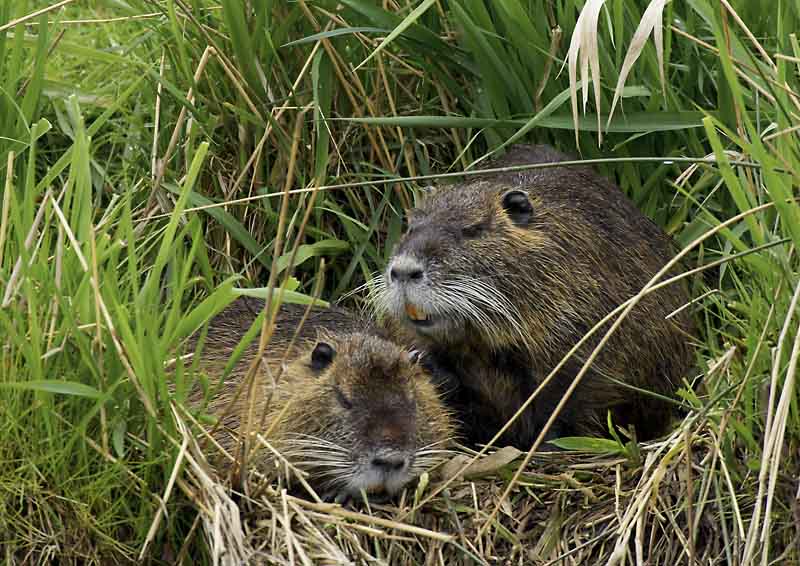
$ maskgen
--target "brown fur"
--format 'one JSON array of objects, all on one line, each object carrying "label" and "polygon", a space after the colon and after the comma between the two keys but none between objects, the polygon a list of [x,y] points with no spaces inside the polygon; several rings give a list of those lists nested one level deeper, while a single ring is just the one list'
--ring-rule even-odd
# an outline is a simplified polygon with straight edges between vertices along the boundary
[{"label": "brown fur", "polygon": [[[255,415],[259,423],[266,410],[263,433],[272,427],[268,441],[294,464],[309,473],[312,482],[335,495],[354,495],[360,490],[394,492],[426,466],[430,466],[452,436],[454,429],[449,410],[443,405],[431,380],[409,351],[390,341],[369,323],[342,309],[313,309],[303,327],[281,373],[280,365],[290,341],[304,313],[304,307],[283,304],[278,315],[272,337],[266,351],[255,399]],[[200,367],[217,379],[234,349],[263,308],[263,301],[242,297],[213,319],[209,326],[202,351]],[[210,399],[206,412],[219,416],[227,410],[259,348],[257,337],[217,392]],[[215,434],[216,441],[231,452],[238,445],[241,416],[250,399],[243,390]],[[409,458],[408,468],[402,473],[376,480],[374,473],[363,481],[352,477],[367,478],[371,459],[388,455]],[[336,351],[331,364],[320,370],[312,366],[312,353],[319,342],[326,342]],[[255,460],[265,470],[272,464],[272,453],[262,448]],[[191,403],[198,405],[204,396],[197,387],[190,396]],[[325,451],[328,442],[340,447],[336,452]],[[197,346],[199,334],[190,342],[190,350]]]},{"label": "brown fur", "polygon": [[[608,312],[636,294],[672,256],[670,239],[615,186],[586,167],[559,167],[486,176],[435,191],[410,215],[410,228],[395,250],[378,297],[379,306],[415,333],[417,342],[433,352],[435,361],[462,386],[453,400],[465,422],[467,436],[474,442],[485,442],[494,435],[573,345]],[[666,396],[672,395],[693,362],[687,336],[693,325],[685,310],[667,321],[665,317],[688,301],[686,289],[677,283],[643,299],[618,329],[594,363],[551,430],[550,436],[607,433],[606,413],[611,408],[616,424],[634,425],[640,439],[661,435],[671,416],[670,405],[615,383],[612,379]],[[531,444],[582,364],[602,336],[602,330],[575,354],[503,440],[525,448]],[[492,166],[500,167],[525,163],[563,161],[565,157],[547,146],[516,146]],[[513,321],[451,282],[467,278],[491,295],[492,288],[510,304]],[[509,190],[523,190],[534,211],[522,225],[515,224],[501,203]],[[410,283],[391,279],[392,268],[418,265],[423,273]],[[409,303],[436,322],[429,329],[413,324],[404,311]],[[472,308],[481,316],[463,314]]]}]

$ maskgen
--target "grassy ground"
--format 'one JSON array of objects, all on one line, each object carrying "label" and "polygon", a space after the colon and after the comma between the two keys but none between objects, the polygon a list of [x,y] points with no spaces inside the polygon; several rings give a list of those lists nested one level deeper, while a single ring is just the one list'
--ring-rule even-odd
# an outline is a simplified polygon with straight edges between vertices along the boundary
[{"label": "grassy ground", "polygon": [[[800,419],[797,390],[800,208],[794,200],[800,180],[800,45],[796,37],[800,12],[796,2],[676,0],[663,7],[664,84],[652,38],[631,70],[611,120],[606,124],[628,48],[645,10],[640,1],[608,0],[595,21],[575,30],[582,3],[567,0],[501,0],[253,2],[230,0],[68,0],[0,2],[0,520],[0,550],[8,563],[100,563],[204,561],[257,557],[264,561],[424,563],[642,563],[783,564],[800,562]],[[511,139],[551,143],[586,158],[616,158],[596,165],[684,247],[696,321],[698,370],[681,394],[689,413],[663,441],[644,446],[621,442],[583,442],[584,453],[538,456],[522,467],[523,454],[501,451],[442,487],[465,456],[425,480],[396,505],[352,511],[312,504],[269,485],[239,499],[243,513],[203,468],[185,427],[188,417],[171,407],[167,381],[185,382],[190,374],[167,365],[180,341],[242,289],[285,285],[291,300],[306,301],[318,285],[324,300],[336,300],[379,270],[402,229],[402,211],[414,202],[417,187],[433,181],[408,178],[461,170]],[[575,36],[599,65],[598,81],[575,133],[567,67],[559,73]],[[597,100],[603,128],[602,142],[597,133]]]}]

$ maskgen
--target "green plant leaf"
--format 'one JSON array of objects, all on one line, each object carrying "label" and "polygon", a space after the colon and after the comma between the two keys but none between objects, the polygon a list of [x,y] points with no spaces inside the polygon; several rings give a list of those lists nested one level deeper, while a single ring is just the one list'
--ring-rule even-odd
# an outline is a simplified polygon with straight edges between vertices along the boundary
[{"label": "green plant leaf", "polygon": [[[504,120],[451,116],[410,116],[355,118],[339,118],[333,120],[338,120],[375,125],[414,128],[479,128],[502,127],[527,127],[522,134],[526,133],[534,127],[569,130],[573,129],[572,117],[568,115],[549,115],[545,111],[549,109],[549,105],[530,120],[522,119],[508,119]],[[613,118],[606,131],[613,133],[625,133],[671,131],[703,127],[704,112],[686,111],[685,112],[633,113]],[[578,122],[580,131],[592,132],[597,130],[597,125],[593,118],[582,117]],[[559,105],[564,102],[560,96],[550,102]]]},{"label": "green plant leaf", "polygon": [[318,33],[296,40],[281,45],[281,47],[287,47],[304,44],[318,41],[322,39],[328,39],[345,35],[350,35],[358,33],[387,33],[387,29],[375,27],[362,26],[360,27],[343,27]]},{"label": "green plant leaf", "polygon": [[425,13],[431,6],[435,4],[437,0],[424,0],[399,23],[379,45],[376,49],[375,48],[364,61],[356,67],[356,70],[365,64],[386,47],[396,38],[403,33],[406,29],[417,21],[421,15]]},{"label": "green plant leaf", "polygon": [[[291,290],[290,287],[296,288],[299,283],[296,279],[290,278],[290,283],[283,292],[283,302],[293,304],[308,305],[313,303],[318,306],[327,308],[331,305],[328,302],[318,299],[314,302],[314,298],[308,295]],[[265,287],[260,288],[247,288],[249,289],[236,288],[232,289],[234,294],[242,296],[248,296],[257,298],[266,299],[269,294],[269,289]],[[273,289],[273,297],[277,297],[280,289]]]},{"label": "green plant leaf", "polygon": [[[326,239],[310,244],[301,245],[298,248],[293,267],[297,267],[309,259],[314,257],[338,255],[349,250],[351,246],[348,242],[336,239]],[[276,269],[278,273],[283,272],[288,266],[291,254],[291,252],[287,252],[278,258]]]},{"label": "green plant leaf", "polygon": [[24,382],[0,382],[0,388],[36,391],[51,393],[77,396],[98,399],[102,397],[102,393],[93,387],[82,383],[66,381],[48,380],[35,380]]},{"label": "green plant leaf", "polygon": [[593,453],[616,454],[624,452],[617,441],[608,439],[585,437],[564,437],[552,440],[548,442],[564,450],[589,452]]}]

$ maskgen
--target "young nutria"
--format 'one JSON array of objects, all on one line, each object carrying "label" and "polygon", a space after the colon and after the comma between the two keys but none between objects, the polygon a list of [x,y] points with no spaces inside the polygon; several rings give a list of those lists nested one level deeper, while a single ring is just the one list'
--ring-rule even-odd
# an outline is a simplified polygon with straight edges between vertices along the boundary
[{"label": "young nutria", "polygon": [[[292,351],[285,353],[305,311],[304,306],[282,305],[264,357],[260,386],[255,399],[255,418],[271,431],[266,440],[292,464],[308,473],[309,482],[330,498],[340,500],[359,495],[361,490],[371,494],[393,495],[424,470],[437,462],[455,431],[450,412],[440,400],[436,387],[418,362],[418,355],[386,339],[370,324],[342,309],[313,309],[301,329]],[[239,298],[210,322],[201,353],[200,368],[217,377],[231,354],[263,308],[263,300]],[[243,389],[229,411],[229,407],[258,349],[257,336],[220,388],[209,401],[206,411],[219,417],[227,410],[214,437],[229,452],[237,446],[242,410],[250,400]],[[256,461],[262,470],[274,462],[271,450],[260,448]],[[189,398],[195,405],[204,398],[198,387]],[[286,355],[283,371],[278,371]],[[190,347],[198,344],[195,336]]]},{"label": "young nutria", "polygon": [[[586,167],[564,167],[488,175],[434,191],[410,214],[408,230],[398,244],[374,295],[378,308],[414,332],[415,338],[462,386],[452,402],[459,408],[469,441],[479,443],[488,441],[586,332],[613,309],[636,294],[672,256],[670,239],[635,207],[620,189]],[[644,298],[613,335],[550,430],[549,438],[582,434],[607,434],[607,411],[611,409],[614,423],[634,426],[640,440],[659,435],[670,420],[670,404],[625,385],[667,396],[673,394],[693,361],[687,337],[693,326],[685,310],[665,318],[687,302],[686,290],[674,284]],[[576,353],[502,440],[526,448],[531,445],[588,355],[605,332],[601,331]],[[563,161],[566,157],[548,146],[516,146],[492,166],[501,167],[526,163]]]}]

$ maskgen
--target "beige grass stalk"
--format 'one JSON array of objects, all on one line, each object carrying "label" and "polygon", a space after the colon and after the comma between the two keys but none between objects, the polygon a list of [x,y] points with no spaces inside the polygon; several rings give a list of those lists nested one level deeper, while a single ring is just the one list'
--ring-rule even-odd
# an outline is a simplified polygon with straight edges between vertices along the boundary
[{"label": "beige grass stalk", "polygon": [[[59,306],[58,294],[54,294],[51,303],[49,314],[50,322],[47,335],[47,344],[45,348],[45,354],[42,355],[42,360],[61,351],[66,341],[66,337],[63,338],[60,346],[54,349],[53,346],[53,341],[56,335],[57,315],[58,306]],[[56,288],[60,293],[62,289],[63,263],[64,243],[64,235],[63,228],[59,225],[57,230],[56,247],[54,256],[55,264],[54,283]]]},{"label": "beige grass stalk", "polygon": [[[673,432],[668,439],[660,443],[659,449],[648,455],[642,471],[640,484],[637,489],[637,493],[628,505],[616,531],[617,538],[614,544],[614,548],[605,566],[615,566],[625,559],[629,552],[629,542],[631,534],[636,530],[637,534],[635,545],[637,557],[637,564],[643,564],[643,546],[641,540],[644,513],[654,502],[661,482],[664,478],[669,464],[674,460],[679,458],[684,448],[683,441],[685,437],[682,429],[686,426],[688,419],[684,421],[684,426]],[[661,456],[665,449],[667,453]]]},{"label": "beige grass stalk", "polygon": [[622,94],[625,82],[631,69],[643,50],[650,33],[653,33],[658,62],[661,85],[663,91],[665,84],[663,52],[663,10],[668,0],[652,0],[645,11],[633,36],[621,68],[606,126],[610,124],[615,108]]},{"label": "beige grass stalk", "polygon": [[[166,512],[166,504],[170,497],[176,481],[181,470],[181,466],[186,455],[189,444],[189,438],[184,433],[182,442],[166,487],[163,495],[159,500],[159,507],[148,531],[145,541],[142,546],[138,559],[143,562],[147,550],[150,544],[156,536],[161,523]],[[177,419],[177,412],[175,416]]]},{"label": "beige grass stalk", "polygon": [[299,506],[308,509],[335,516],[373,525],[379,527],[392,529],[417,535],[442,542],[450,542],[454,540],[456,536],[438,532],[408,524],[403,522],[395,521],[344,509],[337,504],[321,503],[315,503],[300,498],[292,497],[291,500]]},{"label": "beige grass stalk", "polygon": [[[343,69],[348,68],[328,38],[322,38],[321,42],[332,63],[334,72],[351,105],[353,116],[360,117],[365,116],[364,105],[372,116],[380,116],[381,112],[376,112],[371,100],[357,73],[351,70],[351,80],[346,79]],[[381,127],[365,129],[365,131],[374,155],[379,159],[382,166],[389,170],[393,170],[393,161]],[[298,4],[317,34],[321,31],[322,27],[304,0],[298,0]],[[398,195],[403,203],[407,205],[406,199],[397,189]],[[358,97],[354,91],[358,89]]]},{"label": "beige grass stalk", "polygon": [[777,66],[770,58],[766,51],[727,0],[720,0],[720,2],[725,8],[753,45],[761,56],[763,60],[770,68],[775,73],[777,73]]},{"label": "beige grass stalk", "polygon": [[0,26],[0,33],[4,33],[6,30],[14,28],[16,26],[37,18],[41,15],[56,10],[73,2],[75,0],[62,0],[60,2],[38,10]]},{"label": "beige grass stalk", "polygon": [[[101,390],[106,391],[106,379],[104,359],[102,355],[103,346],[102,323],[101,309],[100,304],[102,300],[100,293],[99,284],[93,285],[95,324],[96,333],[93,347],[96,351],[98,373]],[[90,255],[92,279],[96,282],[100,281],[97,252],[97,231],[96,227],[91,227],[89,242],[90,246]],[[99,408],[101,431],[101,438],[103,449],[109,452],[108,433],[108,422],[105,402]]]},{"label": "beige grass stalk", "polygon": [[[316,525],[311,519],[315,515],[303,510],[293,501],[289,499],[288,506],[293,510],[295,519],[308,531],[307,538],[311,540],[316,544],[317,550],[314,555],[318,556],[321,554],[327,557],[325,564],[350,564],[351,562],[342,550],[331,538],[327,533]],[[355,525],[351,523],[349,526],[367,533],[373,536],[379,536],[381,532],[366,526],[360,525]],[[326,527],[334,522],[330,520],[323,524]]]},{"label": "beige grass stalk", "polygon": [[[234,194],[244,181],[245,177],[260,157],[266,142],[273,130],[273,123],[278,124],[284,113],[290,107],[286,106],[280,106],[274,115],[272,120],[267,122],[264,132],[255,149],[250,156],[228,192],[228,194]],[[295,93],[299,87],[302,80],[310,68],[314,58],[321,43],[317,42],[312,49],[296,79],[291,88],[290,93]],[[227,67],[223,67],[232,79],[232,75]],[[251,184],[251,192],[254,187]]]},{"label": "beige grass stalk", "polygon": [[[244,424],[243,428],[245,433],[240,440],[242,443],[240,469],[241,474],[246,468],[246,461],[249,454],[251,428],[254,423],[255,397],[253,393],[256,389],[261,376],[259,369],[263,360],[263,355],[274,331],[274,323],[277,310],[273,308],[273,296],[277,281],[277,265],[283,249],[290,188],[294,180],[294,176],[302,125],[306,109],[296,116],[293,138],[285,182],[273,252],[273,259],[267,284],[267,295],[264,306],[264,315],[257,353],[251,363],[244,380],[244,386],[248,388],[248,397],[250,402],[241,416],[240,422]],[[280,297],[279,295],[277,305],[280,306]],[[281,286],[281,296],[284,286]]]},{"label": "beige grass stalk", "polygon": [[579,125],[577,101],[577,71],[578,59],[580,54],[581,84],[583,103],[583,113],[585,116],[588,99],[588,83],[590,71],[595,97],[595,105],[597,113],[598,139],[598,146],[602,141],[602,133],[600,125],[600,75],[597,33],[599,14],[605,0],[588,0],[578,18],[570,43],[567,56],[568,71],[570,86],[570,94],[576,143],[579,144]]},{"label": "beige grass stalk", "polygon": [[0,210],[0,267],[3,263],[4,253],[8,224],[8,217],[10,206],[10,197],[13,185],[13,170],[15,155],[14,151],[9,151],[7,158],[7,163],[5,189],[4,188],[2,207]]},{"label": "beige grass stalk", "polygon": [[[771,104],[777,104],[776,98],[771,92],[760,85],[753,77],[759,76],[759,71],[752,66],[738,59],[730,53],[731,61],[736,64],[733,68],[739,78],[743,80],[748,86],[756,91]],[[795,106],[800,109],[800,95],[785,84],[770,76],[766,76],[762,78],[776,89],[784,92]],[[718,48],[672,25],[669,28],[674,33],[691,41],[718,56],[720,52]],[[793,119],[798,119],[798,115],[794,113],[790,113]],[[780,54],[776,57],[781,58]]]},{"label": "beige grass stalk", "polygon": [[[91,275],[90,282],[95,293],[100,297],[99,304],[101,314],[118,355],[148,415],[157,420],[157,415],[150,399],[143,389],[137,376],[119,339],[110,314],[99,290],[99,282]],[[55,213],[73,247],[73,251],[80,263],[83,271],[88,274],[90,269],[88,264],[80,249],[80,246],[66,218],[55,200],[51,196],[50,200]]]},{"label": "beige grass stalk", "polygon": [[151,151],[151,179],[154,183],[158,175],[158,140],[160,128],[161,108],[161,100],[165,65],[166,51],[162,49],[162,53],[159,68],[159,74],[160,80],[156,88],[156,94],[154,114],[153,141]]},{"label": "beige grass stalk", "polygon": [[[290,190],[289,195],[308,193],[316,191],[329,191],[358,188],[371,187],[376,185],[406,182],[417,182],[468,177],[495,174],[493,173],[544,169],[558,167],[567,167],[575,165],[590,165],[604,163],[635,163],[647,161],[668,161],[674,164],[685,163],[701,163],[707,165],[715,165],[717,160],[702,158],[674,158],[652,157],[628,158],[605,158],[563,161],[554,163],[537,163],[497,168],[492,168],[392,178],[380,178],[364,181],[352,182],[310,187]],[[282,197],[285,191],[267,193],[223,201],[184,209],[183,214],[243,204],[260,200]],[[757,164],[750,161],[741,161],[733,164],[738,167],[761,167]],[[145,220],[154,220],[170,216],[170,214],[158,214],[149,217]]]},{"label": "beige grass stalk", "polygon": [[[36,234],[43,219],[47,206],[48,201],[52,201],[52,193],[49,188],[43,198],[33,222],[24,242],[25,250],[29,250],[33,244]],[[17,259],[11,274],[8,280],[2,303],[0,308],[7,308],[10,304],[13,297],[17,289],[22,267],[22,256],[20,255]],[[4,197],[10,194],[10,190],[6,190]],[[33,261],[33,253],[30,260]]]},{"label": "beige grass stalk", "polygon": [[291,472],[298,480],[301,484],[317,503],[323,503],[323,501],[305,478],[308,474],[304,471],[299,469],[293,464],[270,443],[267,439],[270,435],[264,434],[256,433],[256,439],[259,445],[271,452],[284,468],[287,472]]},{"label": "beige grass stalk", "polygon": [[[165,206],[159,190],[166,171],[166,166],[177,146],[180,132],[187,117],[188,111],[184,105],[180,112],[169,141],[167,149],[162,157],[158,162],[150,196],[148,197],[147,210],[145,221],[140,224],[140,228],[147,224],[146,220],[152,217],[155,200],[158,199],[165,213],[169,213]],[[207,46],[203,53],[193,76],[193,83],[197,84],[203,75],[206,67],[210,58],[216,54],[215,48]],[[190,105],[194,105],[195,96],[194,85],[188,89],[186,98]]]}]

